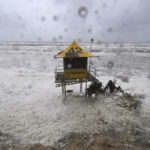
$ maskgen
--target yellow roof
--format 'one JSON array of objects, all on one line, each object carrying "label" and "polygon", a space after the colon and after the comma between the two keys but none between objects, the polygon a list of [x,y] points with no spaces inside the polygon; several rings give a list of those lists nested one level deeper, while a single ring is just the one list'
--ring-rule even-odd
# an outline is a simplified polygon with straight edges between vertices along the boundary
[{"label": "yellow roof", "polygon": [[70,57],[93,57],[95,56],[87,52],[81,48],[80,47],[74,40],[69,47],[63,51],[57,54],[56,56],[57,58],[61,57],[59,58]]}]

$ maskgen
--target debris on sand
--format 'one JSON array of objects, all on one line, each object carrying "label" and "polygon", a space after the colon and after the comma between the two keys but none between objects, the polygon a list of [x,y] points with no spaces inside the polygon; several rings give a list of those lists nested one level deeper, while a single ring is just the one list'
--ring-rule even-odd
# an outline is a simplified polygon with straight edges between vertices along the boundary
[{"label": "debris on sand", "polygon": [[[124,131],[115,132],[114,130],[112,131],[111,129],[102,133],[90,134],[92,133],[75,133],[73,132],[63,138],[59,140],[55,143],[54,147],[50,146],[46,146],[39,143],[30,145],[32,144],[24,145],[19,143],[21,142],[18,142],[14,140],[11,140],[14,142],[8,143],[10,142],[2,140],[0,145],[0,149],[5,150],[10,150],[8,149],[15,150],[105,150],[118,150],[122,149],[139,150],[148,150],[148,149],[150,145],[148,141],[150,135],[144,134],[143,136],[143,131],[137,130],[137,128],[134,128],[134,131],[132,131],[128,132],[123,130]],[[0,132],[0,139],[5,138],[6,134],[4,134]],[[3,141],[3,145],[2,142],[2,141]],[[140,139],[140,143],[139,141]]]},{"label": "debris on sand", "polygon": [[23,148],[15,149],[16,150],[58,150],[56,148],[49,146],[45,146],[41,144],[33,144],[35,145],[30,145]]},{"label": "debris on sand", "polygon": [[102,83],[100,82],[94,82],[90,84],[92,85],[88,86],[90,87],[86,89],[86,91],[85,96],[88,97],[86,96],[91,97],[93,93],[94,94],[96,95],[96,96],[101,93],[105,94],[104,93],[104,90],[102,88]]},{"label": "debris on sand", "polygon": [[113,137],[104,135],[97,134],[93,134],[81,133],[82,134],[76,133],[69,133],[71,134],[67,136],[62,139],[60,139],[56,145],[57,145],[58,149],[63,150],[105,150],[118,150],[122,149],[139,150],[146,150],[147,148],[147,146],[136,146],[138,145],[132,142],[131,141],[131,135],[127,135],[127,133],[123,134],[127,136],[128,136],[128,140],[124,140],[126,139],[120,137],[117,135]]},{"label": "debris on sand", "polygon": [[93,93],[94,94],[97,96],[99,94],[105,94],[110,93],[110,94],[119,92],[123,94],[117,99],[119,103],[117,105],[122,107],[127,108],[130,110],[140,109],[141,107],[141,103],[140,96],[136,95],[132,95],[129,93],[124,93],[124,91],[119,85],[117,88],[116,84],[115,86],[116,80],[113,81],[111,80],[110,79],[104,88],[102,88],[102,83],[98,81],[96,82],[91,83],[91,84],[86,90],[85,96],[91,97]]},{"label": "debris on sand", "polygon": [[136,109],[140,109],[141,107],[141,101],[137,95],[132,95],[128,93],[124,93],[123,95],[119,97],[120,102],[121,103],[117,105],[125,108],[128,108],[130,110]]},{"label": "debris on sand", "polygon": [[109,80],[107,84],[104,89],[105,93],[107,92],[107,91],[111,93],[118,92],[124,93],[123,89],[119,86],[117,88],[115,84],[116,82],[116,80],[112,81],[113,80]]}]

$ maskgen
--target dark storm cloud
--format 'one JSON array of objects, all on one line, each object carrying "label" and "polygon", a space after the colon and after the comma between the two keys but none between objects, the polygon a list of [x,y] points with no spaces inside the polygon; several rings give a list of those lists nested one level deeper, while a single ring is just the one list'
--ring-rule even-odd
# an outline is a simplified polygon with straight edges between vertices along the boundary
[{"label": "dark storm cloud", "polygon": [[[63,0],[20,0],[22,1],[14,0],[0,0],[0,41],[10,40],[17,41],[55,41],[72,41],[73,39],[83,41],[89,41],[92,36],[96,41],[107,41],[114,42],[112,41],[125,42],[150,42],[149,34],[150,16],[149,10],[150,6],[150,0],[128,0],[124,1],[120,0],[116,1],[116,0]],[[60,38],[60,34],[62,38]]]}]

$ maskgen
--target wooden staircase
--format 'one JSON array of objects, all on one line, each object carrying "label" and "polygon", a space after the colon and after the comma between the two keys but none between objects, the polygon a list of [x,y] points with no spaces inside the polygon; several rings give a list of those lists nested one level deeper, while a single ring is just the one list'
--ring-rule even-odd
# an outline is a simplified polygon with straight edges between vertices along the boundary
[{"label": "wooden staircase", "polygon": [[88,81],[92,81],[95,82],[99,81],[96,77],[89,73],[87,73],[87,77]]}]

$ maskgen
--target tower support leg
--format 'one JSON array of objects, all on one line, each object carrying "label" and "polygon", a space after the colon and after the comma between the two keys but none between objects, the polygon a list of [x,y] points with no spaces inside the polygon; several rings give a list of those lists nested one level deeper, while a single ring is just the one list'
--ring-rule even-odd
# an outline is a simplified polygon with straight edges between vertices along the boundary
[{"label": "tower support leg", "polygon": [[80,93],[82,93],[82,81],[80,84]]},{"label": "tower support leg", "polygon": [[86,99],[86,93],[87,85],[87,81],[86,79],[85,86],[85,101]]},{"label": "tower support leg", "polygon": [[65,98],[66,101],[66,84],[64,84],[64,88]]},{"label": "tower support leg", "polygon": [[62,93],[64,93],[64,86],[65,85],[61,84],[62,88]]}]

